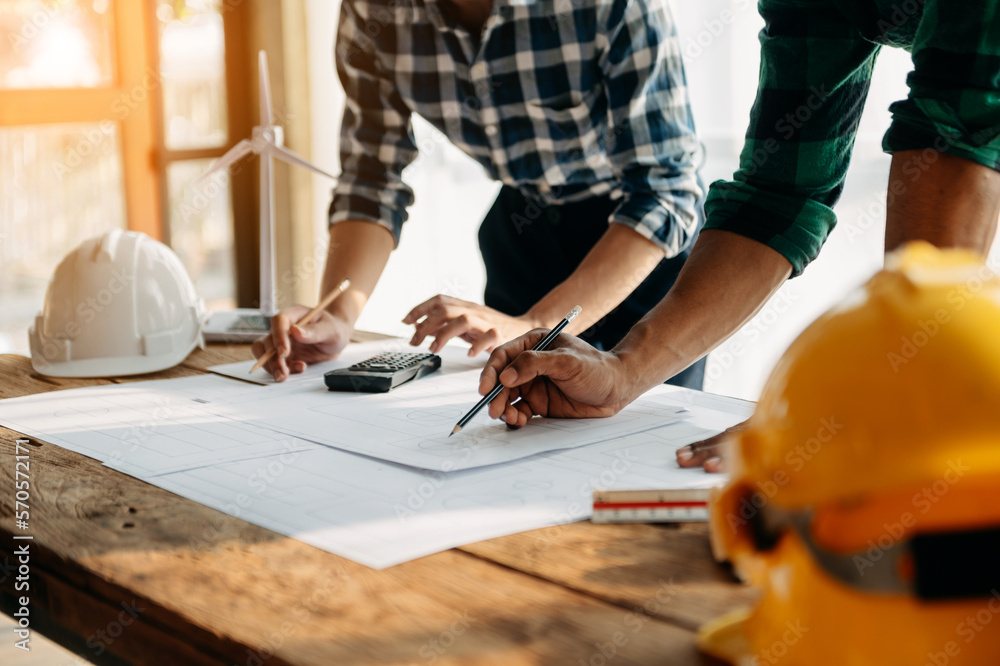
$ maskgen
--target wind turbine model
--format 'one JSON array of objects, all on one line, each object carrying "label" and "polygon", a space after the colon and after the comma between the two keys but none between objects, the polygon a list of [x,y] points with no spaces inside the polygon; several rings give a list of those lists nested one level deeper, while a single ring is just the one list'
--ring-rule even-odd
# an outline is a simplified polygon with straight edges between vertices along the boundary
[{"label": "wind turbine model", "polygon": [[260,156],[260,309],[239,309],[212,313],[203,331],[206,339],[239,342],[252,341],[269,331],[270,318],[277,312],[275,284],[274,235],[274,190],[273,159],[277,158],[287,163],[305,168],[332,179],[334,177],[283,146],[283,131],[280,126],[274,125],[269,80],[269,72],[266,52],[262,49],[259,53],[259,81],[260,125],[253,128],[251,139],[242,139],[213,164],[193,182],[197,185],[219,170],[225,169],[252,153]]}]

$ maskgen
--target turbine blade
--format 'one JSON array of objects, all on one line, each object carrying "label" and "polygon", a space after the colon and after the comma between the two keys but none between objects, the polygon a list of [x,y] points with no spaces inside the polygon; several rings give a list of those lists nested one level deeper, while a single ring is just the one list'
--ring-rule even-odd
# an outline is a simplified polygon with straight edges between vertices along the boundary
[{"label": "turbine blade", "polygon": [[253,152],[251,140],[243,139],[236,144],[221,157],[212,163],[207,170],[191,183],[196,185],[201,183],[216,171],[227,168],[249,154]]},{"label": "turbine blade", "polygon": [[262,50],[259,53],[259,93],[260,115],[260,125],[264,127],[272,126],[273,122],[272,104],[269,80],[269,69],[266,51]]},{"label": "turbine blade", "polygon": [[273,156],[287,163],[294,165],[313,171],[313,172],[336,181],[336,177],[328,173],[311,163],[301,156],[285,147],[274,144],[268,144],[267,149]]}]

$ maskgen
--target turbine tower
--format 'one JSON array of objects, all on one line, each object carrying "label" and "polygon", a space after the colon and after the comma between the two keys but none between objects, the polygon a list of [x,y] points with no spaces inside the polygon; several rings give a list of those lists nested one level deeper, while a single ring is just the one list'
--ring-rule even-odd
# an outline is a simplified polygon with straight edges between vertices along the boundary
[{"label": "turbine tower", "polygon": [[260,230],[260,304],[259,313],[252,310],[237,310],[238,316],[216,319],[214,324],[210,321],[206,332],[221,335],[220,327],[226,329],[225,339],[233,340],[241,332],[249,332],[253,329],[253,336],[267,333],[269,320],[261,330],[247,319],[262,316],[268,320],[277,312],[277,304],[274,249],[274,158],[304,168],[331,179],[336,178],[282,145],[284,139],[282,127],[274,124],[269,78],[268,62],[266,52],[262,50],[258,53],[259,67],[259,89],[260,125],[253,128],[251,139],[240,140],[193,182],[197,185],[216,172],[229,167],[251,153],[260,156]]}]

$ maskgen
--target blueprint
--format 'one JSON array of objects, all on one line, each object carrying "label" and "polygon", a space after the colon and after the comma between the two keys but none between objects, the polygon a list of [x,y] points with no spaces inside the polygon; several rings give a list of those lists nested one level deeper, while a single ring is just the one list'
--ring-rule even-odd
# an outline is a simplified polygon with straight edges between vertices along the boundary
[{"label": "blueprint", "polygon": [[22,433],[63,447],[104,462],[114,461],[122,470],[142,477],[223,462],[263,456],[305,446],[289,437],[250,422],[220,418],[209,408],[218,400],[237,397],[241,392],[261,390],[256,386],[209,375],[195,377],[109,385],[59,391],[0,401],[0,424]]},{"label": "blueprint", "polygon": [[725,477],[706,474],[699,469],[678,469],[673,451],[683,444],[705,437],[737,419],[720,415],[707,415],[704,419],[719,426],[709,431],[688,421],[586,447],[538,455],[505,464],[449,473],[420,470],[323,446],[265,458],[240,461],[154,477],[147,480],[167,490],[373,568],[380,569],[471,542],[589,518],[594,489],[679,488],[704,488],[723,482]]},{"label": "blueprint", "polygon": [[[344,368],[381,353],[418,351],[401,340],[392,339],[388,340],[352,344],[347,346],[338,358],[327,362],[310,364],[303,373],[289,375],[283,384],[322,381],[324,373],[337,369]],[[244,361],[212,366],[206,369],[214,373],[263,385],[274,385],[278,384],[266,370],[260,369],[251,373],[255,360],[249,359]],[[462,352],[462,347],[449,345],[442,353],[447,357],[450,366],[462,365],[466,369],[482,366],[482,361],[471,361]]]},{"label": "blueprint", "polygon": [[[673,456],[678,446],[704,438],[750,416],[752,403],[670,386],[656,387],[616,416],[606,419],[554,420],[536,418],[515,432],[481,414],[458,437],[446,437],[453,424],[475,401],[480,361],[446,349],[442,370],[384,395],[329,393],[318,378],[262,385],[211,374],[174,379],[107,385],[0,400],[0,425],[94,458],[105,465],[214,508],[377,569],[463,544],[589,517],[592,491],[598,489],[651,489],[705,487],[725,480],[697,469],[679,469]],[[340,363],[354,362],[352,353],[366,359],[374,350],[348,348]]]},{"label": "blueprint", "polygon": [[536,418],[527,429],[509,430],[504,423],[490,419],[485,409],[457,435],[448,437],[455,423],[477,400],[479,369],[436,373],[383,394],[334,393],[312,383],[285,388],[281,393],[244,394],[217,406],[216,413],[229,420],[249,423],[313,442],[390,461],[436,471],[456,471],[511,461],[547,451],[576,447],[653,428],[686,419],[690,414],[683,406],[667,404],[657,399],[659,387],[611,418],[561,420]]}]

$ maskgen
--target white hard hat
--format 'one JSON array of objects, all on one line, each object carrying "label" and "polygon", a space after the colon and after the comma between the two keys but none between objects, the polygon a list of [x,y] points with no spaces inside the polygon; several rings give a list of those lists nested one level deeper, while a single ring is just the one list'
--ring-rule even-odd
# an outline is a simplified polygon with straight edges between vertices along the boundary
[{"label": "white hard hat", "polygon": [[142,374],[166,369],[183,361],[196,346],[203,346],[201,327],[204,319],[204,306],[181,262],[170,248],[144,234],[117,229],[85,241],[62,260],[49,283],[42,312],[37,316],[29,334],[33,368],[40,373],[57,377],[98,377]]}]

